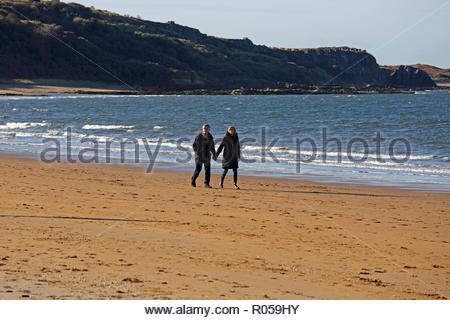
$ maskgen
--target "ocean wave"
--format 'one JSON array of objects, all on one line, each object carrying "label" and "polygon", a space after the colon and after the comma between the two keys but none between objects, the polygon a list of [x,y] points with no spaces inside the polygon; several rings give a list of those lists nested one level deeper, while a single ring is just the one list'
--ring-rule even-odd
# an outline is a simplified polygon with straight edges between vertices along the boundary
[{"label": "ocean wave", "polygon": [[41,133],[25,132],[10,132],[9,135],[5,132],[0,132],[0,136],[4,135],[5,136],[12,138],[18,137],[31,138],[52,138],[63,139],[64,137],[58,134],[59,133],[45,132]]},{"label": "ocean wave", "polygon": [[[135,140],[142,148],[146,144],[151,147],[155,146],[159,144],[162,147],[174,148],[178,148],[177,143],[172,140],[162,140],[160,143],[159,139],[145,138],[138,138],[128,137],[130,138],[122,137],[105,136],[93,135],[84,133],[71,132],[72,139],[72,143],[75,144],[79,142],[84,138],[95,139],[98,143],[103,144],[107,142],[113,145],[120,144],[121,142],[127,145],[131,145]],[[180,146],[192,150],[192,145],[189,143],[181,143]],[[67,132],[63,132],[64,139],[67,139]],[[181,152],[185,151],[179,150]]]},{"label": "ocean wave", "polygon": [[44,145],[45,144],[39,143],[21,142],[16,142],[12,143],[8,142],[4,142],[0,141],[0,145],[4,145],[14,147],[14,146],[29,147],[43,147]]},{"label": "ocean wave", "polygon": [[[450,177],[450,168],[444,164],[427,167],[418,166],[413,163],[407,163],[399,164],[391,162],[382,163],[373,161],[368,161],[360,163],[356,163],[348,161],[339,162],[328,159],[326,163],[318,159],[309,163],[302,162],[299,164],[303,167],[319,167],[340,170],[353,170],[365,172],[363,170],[374,170],[388,174],[392,172],[400,174],[409,174],[430,175],[442,177]],[[284,168],[295,166],[297,163],[293,157],[284,157],[275,155],[277,161],[271,157],[266,156],[263,163],[261,156],[256,154],[244,154],[242,158],[246,160],[255,160],[255,163],[250,163],[242,162],[242,168],[246,168],[250,170],[255,167],[268,166],[262,171],[273,171],[278,166]],[[163,148],[159,149],[159,154],[166,160],[170,162],[175,162],[178,156],[185,158],[185,152],[174,148],[176,145],[170,142],[163,142],[161,146],[170,148],[168,149]],[[15,141],[0,141],[0,145],[23,148],[24,147],[36,148],[37,147],[44,148],[48,145],[44,143]],[[112,155],[119,155],[122,151],[129,155],[134,155],[136,146],[131,144],[127,144],[122,147],[114,143],[108,147]],[[71,148],[74,153],[80,150],[94,147],[89,143],[73,144]],[[139,145],[138,150],[140,159],[145,159],[147,153],[145,148]],[[106,145],[99,145],[98,151],[101,157],[106,153]],[[67,151],[64,144],[61,144],[61,152],[63,156]],[[155,146],[157,142],[153,142],[152,152]]]},{"label": "ocean wave", "polygon": [[16,133],[14,132],[0,132],[0,137],[3,138],[12,138],[16,137]]},{"label": "ocean wave", "polygon": [[443,175],[450,176],[450,170],[443,168],[424,168],[414,167],[396,166],[370,165],[366,165],[363,163],[350,165],[352,164],[326,163],[313,162],[305,165],[333,167],[344,168],[353,168],[361,170],[367,169],[370,170],[377,170],[390,172],[394,171],[397,172],[410,173],[429,174],[441,176]]},{"label": "ocean wave", "polygon": [[93,125],[87,124],[82,127],[82,129],[87,130],[111,130],[126,129],[130,129],[134,128],[134,126],[116,125]]},{"label": "ocean wave", "polygon": [[[11,131],[12,128],[16,128],[21,129],[34,126],[44,126],[48,123],[29,123],[9,123],[5,126],[0,126],[0,129],[6,129],[6,131],[0,131],[0,137],[8,138],[21,137],[29,137],[46,138],[48,137],[66,139],[67,131],[49,130],[42,132],[29,132],[17,130]],[[122,142],[128,144],[132,144],[135,140],[140,146],[144,146],[144,140],[146,140],[146,144],[152,147],[156,146],[159,142],[159,138],[153,137],[149,138],[119,137],[112,135],[94,135],[87,132],[72,132],[72,144],[78,144],[82,138],[88,138],[97,140],[100,144],[108,142],[116,144]],[[365,154],[361,152],[352,152],[351,156],[357,160],[362,159],[367,156],[365,163],[381,163],[385,161],[387,166],[392,165],[389,163],[395,163],[389,154],[382,154],[378,155],[373,153]],[[284,146],[280,146],[270,148],[270,152],[274,154],[278,159],[285,159],[291,161],[295,161],[297,153],[295,149]],[[86,125],[81,128],[88,130],[116,130],[129,131],[132,126],[114,125]],[[439,157],[435,155],[417,155],[411,154],[408,159],[408,162],[434,160],[440,162],[449,162],[449,157]],[[249,145],[242,146],[243,155],[247,157],[260,156],[262,151],[261,146]],[[163,139],[160,146],[167,149],[171,148],[176,150],[179,147],[174,139]],[[328,162],[338,161],[339,152],[326,152]],[[300,150],[300,156],[302,160],[312,157],[314,153],[310,150]],[[322,161],[325,154],[321,151],[315,151],[316,161]],[[179,146],[192,152],[192,147],[190,142],[183,142]],[[343,164],[347,161],[353,163],[348,157],[346,152],[340,153]],[[396,159],[402,159],[406,156],[402,154],[395,154]],[[266,151],[266,159],[270,159],[270,153]],[[376,160],[381,158],[381,161]]]},{"label": "ocean wave", "polygon": [[[358,152],[352,152],[350,156],[355,159],[361,159],[365,157],[368,159],[373,159],[392,160],[391,155],[387,154],[379,154],[379,155],[371,153],[366,154]],[[434,155],[409,155],[408,160],[431,160],[437,157]],[[317,151],[315,155],[319,158],[323,158],[326,154],[327,157],[336,158],[339,156],[339,152],[327,152],[325,153]],[[300,154],[307,156],[312,156],[314,152],[310,151],[301,151]],[[406,157],[406,155],[400,154],[394,154],[394,159],[402,159]],[[347,153],[343,151],[340,155],[344,159],[348,158]],[[290,150],[289,153],[296,154],[296,151]]]},{"label": "ocean wave", "polygon": [[[241,148],[244,150],[251,151],[260,152],[263,150],[262,146],[256,146],[246,145]],[[281,146],[279,147],[275,147],[275,146],[270,148],[270,151],[281,151],[279,152],[287,151],[285,152],[296,151],[294,150],[293,150],[288,147]]]},{"label": "ocean wave", "polygon": [[33,127],[47,126],[48,124],[49,123],[41,122],[9,122],[4,125],[0,125],[0,129],[3,130],[17,129],[21,129]]},{"label": "ocean wave", "polygon": [[[310,157],[315,154],[317,158],[322,158],[326,155],[327,157],[336,158],[340,155],[343,158],[347,158],[347,153],[344,151],[340,153],[336,152],[327,152],[317,151],[315,152],[306,150],[304,151],[300,151],[300,155]],[[391,160],[391,156],[388,154],[379,154],[379,155],[372,153],[365,154],[360,152],[352,152],[351,155],[354,159],[360,159],[366,156],[369,159],[375,159],[379,158],[385,160]],[[297,150],[287,147],[273,147],[269,150],[275,154],[279,153],[281,154],[286,153],[294,155],[297,155]],[[435,155],[410,155],[408,160],[432,160],[438,157]],[[260,146],[243,146],[242,149],[246,151],[253,152],[262,152],[263,148]],[[406,155],[394,154],[396,158],[402,158]]]},{"label": "ocean wave", "polygon": [[[317,159],[310,162],[300,161],[300,165],[304,166],[338,168],[350,168],[359,170],[363,170],[367,169],[372,170],[376,170],[392,172],[393,171],[397,172],[412,173],[429,174],[450,176],[450,170],[448,166],[438,165],[424,167],[410,162],[403,163],[387,162],[380,162],[367,160],[363,162],[342,161],[338,162],[336,160],[328,159],[325,163],[322,159]],[[292,157],[285,157],[274,154],[275,158],[266,155],[264,158],[260,155],[254,154],[245,154],[241,157],[246,160],[253,160],[257,163],[271,163],[271,165],[277,163],[280,165],[296,165],[297,161]],[[251,166],[253,164],[247,164]]]}]

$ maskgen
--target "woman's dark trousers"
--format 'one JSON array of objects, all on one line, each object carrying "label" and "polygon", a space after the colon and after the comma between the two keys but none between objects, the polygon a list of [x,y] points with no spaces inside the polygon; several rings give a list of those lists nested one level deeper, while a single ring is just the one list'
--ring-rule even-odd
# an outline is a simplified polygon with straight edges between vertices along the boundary
[{"label": "woman's dark trousers", "polygon": [[[233,170],[233,178],[235,186],[237,184],[238,174],[238,169],[236,168],[231,169]],[[222,181],[223,181],[228,171],[228,169],[224,169],[221,178],[222,176]]]}]

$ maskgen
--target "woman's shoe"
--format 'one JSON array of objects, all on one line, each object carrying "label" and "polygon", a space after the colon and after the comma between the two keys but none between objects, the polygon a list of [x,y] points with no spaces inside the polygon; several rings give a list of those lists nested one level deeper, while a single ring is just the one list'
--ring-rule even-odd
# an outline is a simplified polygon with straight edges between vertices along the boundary
[{"label": "woman's shoe", "polygon": [[222,178],[221,177],[219,187],[222,188],[223,188],[223,185],[224,179]]},{"label": "woman's shoe", "polygon": [[239,186],[235,184],[234,185],[234,189],[239,190],[240,190]]}]

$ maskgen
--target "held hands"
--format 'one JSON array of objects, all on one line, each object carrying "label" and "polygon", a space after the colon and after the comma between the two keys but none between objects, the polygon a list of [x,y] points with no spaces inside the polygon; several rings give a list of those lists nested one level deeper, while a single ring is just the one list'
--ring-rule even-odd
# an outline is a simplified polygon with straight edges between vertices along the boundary
[{"label": "held hands", "polygon": [[214,156],[213,159],[215,161],[217,161],[218,157],[216,156]]},{"label": "held hands", "polygon": [[238,163],[240,160],[240,158],[237,158]]}]

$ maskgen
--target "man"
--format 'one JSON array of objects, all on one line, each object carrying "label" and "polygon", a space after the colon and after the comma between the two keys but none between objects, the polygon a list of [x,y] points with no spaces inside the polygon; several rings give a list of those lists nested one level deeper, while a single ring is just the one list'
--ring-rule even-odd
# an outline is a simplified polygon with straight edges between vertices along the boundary
[{"label": "man", "polygon": [[205,169],[205,177],[204,184],[205,188],[212,188],[210,185],[210,171],[211,167],[210,163],[211,157],[211,153],[213,154],[213,158],[216,162],[217,158],[214,143],[214,139],[210,132],[210,127],[208,124],[204,124],[202,129],[202,133],[196,136],[193,144],[193,148],[195,153],[195,170],[191,179],[191,183],[192,187],[196,187],[196,180],[200,173],[203,165],[204,165]]}]

